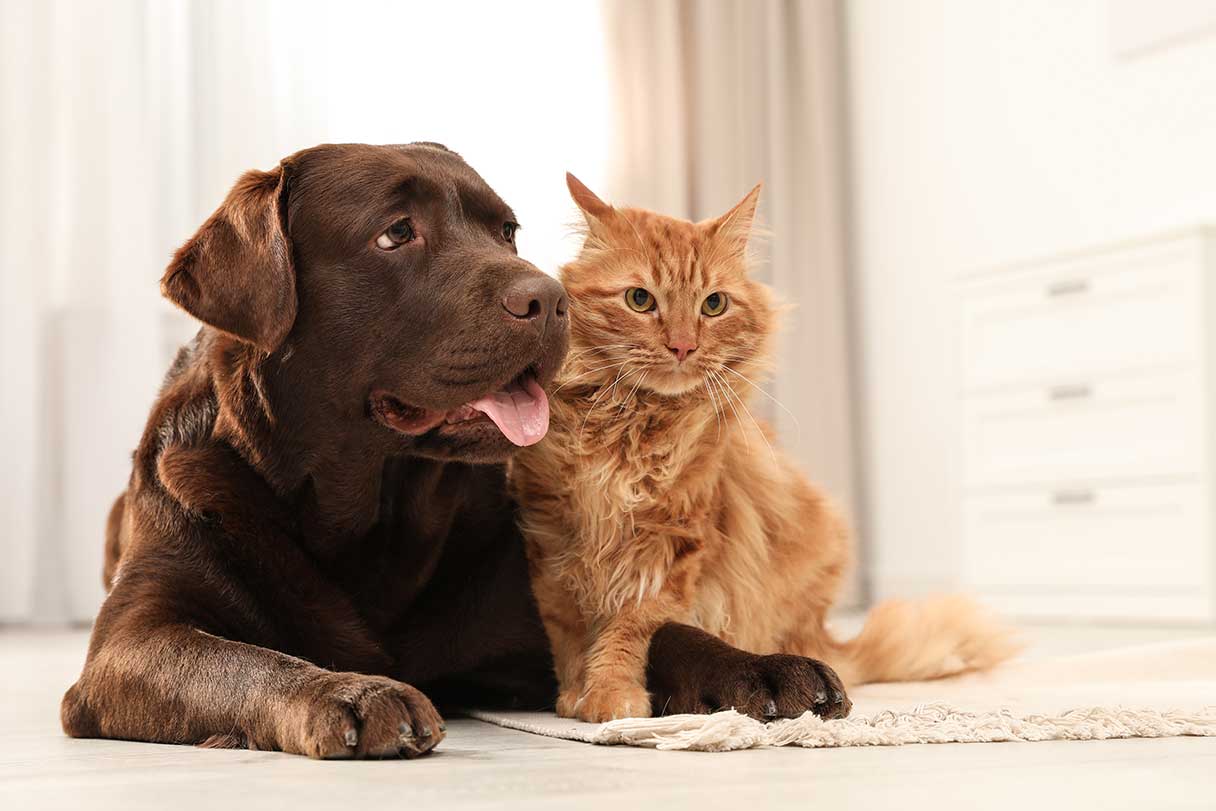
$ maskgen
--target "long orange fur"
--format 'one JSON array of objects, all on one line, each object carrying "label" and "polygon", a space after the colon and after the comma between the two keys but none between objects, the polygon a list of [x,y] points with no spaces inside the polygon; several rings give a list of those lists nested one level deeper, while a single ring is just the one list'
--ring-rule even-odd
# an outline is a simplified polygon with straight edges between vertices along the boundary
[{"label": "long orange fur", "polygon": [[[993,665],[1014,652],[1007,634],[969,601],[959,597],[878,606],[856,640],[838,643],[824,625],[851,557],[847,528],[832,506],[774,445],[767,427],[753,416],[753,396],[769,363],[776,311],[770,290],[750,276],[746,253],[760,186],[722,217],[694,224],[640,209],[615,209],[569,175],[570,192],[588,224],[582,251],[560,274],[571,298],[572,352],[552,401],[548,439],[517,454],[510,473],[527,541],[533,589],[552,645],[559,684],[558,714],[590,721],[651,714],[645,683],[645,658],[651,634],[667,620],[691,623],[747,651],[796,653],[826,661],[849,686],[867,681],[930,678]],[[640,314],[626,305],[625,294],[637,286],[651,292],[658,306]],[[705,315],[701,306],[713,292],[726,295],[727,307],[719,316]],[[680,362],[669,346],[697,346]]]}]

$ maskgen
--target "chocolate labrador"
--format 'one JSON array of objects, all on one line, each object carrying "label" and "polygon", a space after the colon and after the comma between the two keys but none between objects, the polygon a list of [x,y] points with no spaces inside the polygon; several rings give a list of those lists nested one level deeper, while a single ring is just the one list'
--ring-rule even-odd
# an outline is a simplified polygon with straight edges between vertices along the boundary
[{"label": "chocolate labrador", "polygon": [[[515,214],[458,155],[435,143],[401,146],[324,145],[289,156],[274,170],[246,172],[217,210],[175,255],[161,283],[165,295],[205,324],[170,369],[136,452],[130,482],[109,516],[105,578],[110,591],[96,621],[83,674],[62,699],[61,721],[68,735],[280,750],[321,758],[411,756],[428,752],[444,738],[444,723],[423,688],[437,701],[551,706],[555,691],[545,637],[530,594],[523,547],[504,485],[504,462],[514,447],[541,440],[548,424],[547,387],[567,351],[567,302],[562,286],[517,255]],[[699,711],[732,705],[760,716],[793,715],[811,707],[824,682],[821,666],[806,658],[750,655],[687,626],[667,625],[654,636],[649,667],[656,711]]]}]

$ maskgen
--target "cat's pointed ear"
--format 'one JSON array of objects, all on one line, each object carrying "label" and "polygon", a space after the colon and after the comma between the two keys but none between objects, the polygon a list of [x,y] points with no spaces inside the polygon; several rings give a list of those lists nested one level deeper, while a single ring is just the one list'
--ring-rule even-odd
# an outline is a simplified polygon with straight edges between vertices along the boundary
[{"label": "cat's pointed ear", "polygon": [[600,198],[576,177],[572,173],[566,172],[566,181],[571,196],[573,200],[583,214],[589,226],[593,228],[598,224],[602,225],[607,223],[615,214],[615,209]]},{"label": "cat's pointed ear", "polygon": [[268,354],[278,348],[293,325],[298,307],[291,245],[286,226],[286,208],[291,168],[283,164],[271,171],[248,171],[238,180],[223,203],[174,256],[161,281],[162,294],[201,321],[256,346]]},{"label": "cat's pointed ear", "polygon": [[763,183],[758,183],[743,199],[727,212],[719,217],[702,223],[712,238],[719,241],[733,252],[739,254],[745,252],[751,234],[760,193]]}]

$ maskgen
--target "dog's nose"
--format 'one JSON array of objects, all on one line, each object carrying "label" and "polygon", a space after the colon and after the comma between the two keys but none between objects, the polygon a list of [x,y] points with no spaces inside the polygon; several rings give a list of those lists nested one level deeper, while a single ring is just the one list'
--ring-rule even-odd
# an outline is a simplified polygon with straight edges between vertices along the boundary
[{"label": "dog's nose", "polygon": [[542,327],[551,315],[560,318],[565,317],[568,307],[567,295],[561,284],[556,280],[544,275],[530,275],[513,282],[504,295],[503,302],[504,309],[514,317],[521,320],[537,320]]}]

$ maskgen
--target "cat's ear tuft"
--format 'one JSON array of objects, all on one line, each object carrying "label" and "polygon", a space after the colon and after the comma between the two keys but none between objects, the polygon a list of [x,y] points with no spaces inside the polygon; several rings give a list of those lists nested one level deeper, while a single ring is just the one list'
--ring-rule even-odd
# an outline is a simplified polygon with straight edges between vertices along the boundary
[{"label": "cat's ear tuft", "polygon": [[614,213],[613,207],[602,200],[575,176],[567,171],[566,180],[571,197],[587,220],[589,225],[593,225],[598,222],[603,223]]},{"label": "cat's ear tuft", "polygon": [[744,198],[726,213],[715,219],[702,223],[713,239],[724,241],[732,251],[741,254],[745,252],[751,235],[760,193],[763,183],[758,183]]}]

